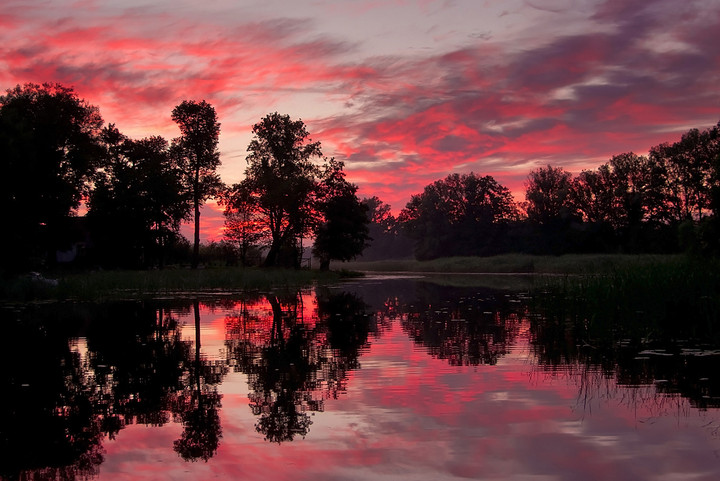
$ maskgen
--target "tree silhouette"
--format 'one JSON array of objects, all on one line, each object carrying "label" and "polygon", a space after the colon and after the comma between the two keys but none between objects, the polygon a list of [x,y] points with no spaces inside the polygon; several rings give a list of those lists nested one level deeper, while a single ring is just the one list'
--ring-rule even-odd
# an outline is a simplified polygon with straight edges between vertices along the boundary
[{"label": "tree silhouette", "polygon": [[218,204],[224,207],[224,236],[227,241],[237,247],[239,257],[242,265],[251,265],[255,253],[259,259],[260,253],[259,249],[262,242],[270,237],[260,214],[255,208],[251,194],[244,184],[236,184],[221,191]]},{"label": "tree silhouette", "polygon": [[7,91],[0,99],[0,198],[5,214],[4,224],[8,227],[0,238],[0,248],[3,253],[1,265],[10,270],[34,267],[54,259],[55,249],[68,249],[68,239],[62,237],[74,209],[78,208],[82,196],[87,192],[88,182],[102,158],[101,149],[97,140],[102,121],[97,108],[78,98],[73,90],[57,84],[27,84]]},{"label": "tree silhouette", "polygon": [[185,100],[173,109],[172,116],[173,121],[177,123],[181,132],[181,137],[174,140],[173,154],[178,156],[178,160],[184,167],[189,191],[191,195],[194,213],[194,234],[192,267],[197,268],[199,261],[200,229],[200,207],[205,200],[215,195],[220,185],[220,181],[215,169],[220,165],[218,146],[220,127],[214,108],[204,100],[200,102]]},{"label": "tree silhouette", "polygon": [[391,212],[391,207],[376,196],[362,199],[362,203],[368,207],[368,216],[370,220],[368,227],[369,245],[361,254],[362,260],[378,260],[392,258],[402,258],[412,256],[412,242],[403,232],[398,221]]},{"label": "tree silhouette", "polygon": [[102,137],[108,151],[107,166],[96,176],[95,187],[89,196],[88,215],[99,260],[103,266],[148,267],[158,263],[162,268],[164,257],[164,248],[177,237],[181,221],[188,217],[190,203],[182,182],[182,171],[170,154],[167,141],[158,136],[135,140],[126,138],[112,124],[103,130]]},{"label": "tree silhouette", "polygon": [[511,192],[490,176],[479,176],[471,173],[462,175],[454,174],[426,186],[422,194],[414,195],[400,214],[399,219],[409,236],[415,240],[416,258],[425,259],[455,255],[488,255],[502,251],[502,235],[506,224],[519,216]]},{"label": "tree silhouette", "polygon": [[330,160],[329,167],[330,172],[321,184],[319,209],[322,219],[316,228],[313,252],[320,260],[320,270],[329,270],[330,260],[348,261],[361,254],[367,244],[369,237],[367,207],[356,197],[357,186],[347,182],[343,170],[343,163]]},{"label": "tree silhouette", "polygon": [[525,184],[526,191],[525,195],[527,204],[526,209],[528,221],[546,225],[561,219],[566,219],[574,215],[574,207],[571,202],[572,174],[559,167],[548,166],[533,171],[529,174]]},{"label": "tree silhouette", "polygon": [[720,124],[706,130],[691,129],[683,135],[680,140],[672,144],[664,143],[650,149],[650,158],[667,170],[667,179],[665,197],[665,201],[671,207],[670,218],[675,221],[681,222],[685,220],[699,220],[709,213],[711,201],[712,177],[713,163],[720,153]]},{"label": "tree silhouette", "polygon": [[266,116],[258,123],[253,126],[254,137],[248,147],[246,177],[239,187],[246,191],[270,236],[270,246],[264,262],[264,266],[275,266],[282,249],[287,249],[293,253],[291,264],[297,265],[296,240],[312,231],[316,221],[316,205],[317,183],[321,173],[319,167],[312,162],[321,156],[320,142],[311,142],[304,124],[301,120],[291,120],[289,116],[274,113]]}]

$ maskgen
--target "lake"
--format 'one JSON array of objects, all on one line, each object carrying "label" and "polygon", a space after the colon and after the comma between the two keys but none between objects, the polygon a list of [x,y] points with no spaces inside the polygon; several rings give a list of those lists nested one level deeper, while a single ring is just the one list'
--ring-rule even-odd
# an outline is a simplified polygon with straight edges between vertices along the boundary
[{"label": "lake", "polygon": [[720,348],[702,339],[678,339],[660,345],[645,337],[602,338],[579,329],[585,318],[569,323],[522,287],[529,279],[464,280],[441,285],[425,277],[379,275],[332,286],[251,294],[201,293],[150,300],[120,300],[104,303],[47,303],[0,308],[3,329],[0,410],[0,478],[5,479],[117,480],[121,479],[380,480],[384,479],[455,480],[720,479]]}]

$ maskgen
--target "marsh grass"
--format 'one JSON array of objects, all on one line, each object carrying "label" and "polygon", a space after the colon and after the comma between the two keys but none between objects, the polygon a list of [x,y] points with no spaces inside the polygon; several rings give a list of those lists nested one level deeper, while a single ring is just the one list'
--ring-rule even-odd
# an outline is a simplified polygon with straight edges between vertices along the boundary
[{"label": "marsh grass", "polygon": [[679,256],[599,254],[570,254],[559,256],[536,256],[521,254],[509,254],[490,257],[451,257],[427,261],[405,260],[392,260],[365,262],[359,261],[332,265],[335,267],[341,266],[346,269],[367,272],[412,272],[475,273],[523,273],[546,274],[594,274],[611,272],[618,267],[627,266],[642,266],[674,262]]},{"label": "marsh grass", "polygon": [[261,290],[308,285],[314,282],[333,282],[340,278],[339,273],[304,270],[245,268],[222,267],[193,270],[187,269],[173,269],[142,271],[101,271],[61,274],[46,274],[47,278],[36,279],[25,277],[3,283],[0,289],[0,297],[7,300],[22,301],[49,299],[67,299],[98,300],[107,298],[130,297],[142,297],[172,294],[177,295],[200,291],[208,293],[233,292],[249,290]]},{"label": "marsh grass", "polygon": [[594,275],[547,278],[544,287],[544,294],[538,296],[547,317],[573,324],[586,330],[589,337],[611,337],[616,341],[623,339],[641,339],[645,342],[691,339],[716,343],[720,340],[720,261],[715,260],[673,257],[657,259],[653,262],[631,263],[614,265],[610,270]]}]

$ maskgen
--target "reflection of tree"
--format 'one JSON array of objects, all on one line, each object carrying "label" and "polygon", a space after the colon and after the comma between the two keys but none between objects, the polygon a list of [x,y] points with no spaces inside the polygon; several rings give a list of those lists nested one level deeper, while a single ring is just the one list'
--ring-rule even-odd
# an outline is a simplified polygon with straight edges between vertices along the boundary
[{"label": "reflection of tree", "polygon": [[256,428],[267,440],[279,443],[306,436],[312,423],[308,412],[324,410],[324,400],[337,398],[339,392],[344,391],[347,372],[357,366],[359,347],[367,341],[368,319],[362,312],[364,306],[355,298],[327,295],[318,301],[318,314],[311,319],[304,319],[304,295],[293,293],[288,295],[267,295],[264,304],[259,303],[252,307],[245,304],[236,318],[228,319],[228,353],[234,366],[248,375],[252,413],[259,417]]},{"label": "reflection of tree", "polygon": [[190,346],[181,340],[176,319],[163,310],[146,303],[115,303],[95,313],[87,334],[89,366],[90,372],[94,374],[94,383],[96,391],[96,409],[102,417],[105,431],[112,437],[127,425],[138,423],[161,426],[170,421],[170,415],[168,409],[176,392],[183,390],[183,374],[189,368]]},{"label": "reflection of tree", "polygon": [[[112,437],[127,425],[135,423],[159,426],[166,424],[172,417],[181,421],[184,427],[182,438],[175,443],[176,450],[185,460],[208,459],[216,452],[221,430],[217,411],[220,397],[213,386],[219,383],[226,371],[225,366],[200,358],[200,302],[194,301],[192,305],[195,324],[194,351],[191,343],[182,340],[177,320],[164,309],[145,303],[120,303],[105,310],[103,315],[96,315],[88,334],[89,356],[98,394],[96,410],[103,420],[103,428]],[[183,311],[188,308],[186,301],[172,306]]]},{"label": "reflection of tree", "polygon": [[181,438],[174,442],[174,449],[184,460],[194,461],[200,459],[207,461],[214,455],[217,450],[222,432],[218,410],[220,406],[221,395],[215,390],[207,392],[199,392],[194,390],[180,394],[176,406],[180,414],[184,429]]},{"label": "reflection of tree", "polygon": [[175,411],[180,413],[184,429],[182,437],[174,442],[174,449],[183,459],[193,461],[200,459],[207,461],[214,455],[217,449],[221,435],[221,428],[218,410],[220,406],[221,395],[217,391],[217,387],[210,387],[218,384],[227,370],[225,366],[218,363],[208,363],[203,361],[200,354],[201,344],[200,314],[199,300],[193,300],[193,309],[195,324],[195,358],[188,376],[187,389],[179,394]]},{"label": "reflection of tree", "polygon": [[74,479],[76,475],[87,477],[96,474],[103,460],[102,435],[98,419],[94,416],[92,398],[84,388],[84,371],[78,355],[69,348],[66,335],[61,329],[68,321],[59,311],[55,316],[55,323],[47,326],[35,322],[31,317],[37,313],[29,308],[28,319],[17,319],[21,315],[3,308],[0,312],[0,322],[3,326],[3,334],[0,338],[0,384],[3,390],[0,399],[0,477],[4,479]]},{"label": "reflection of tree", "polygon": [[510,303],[507,297],[492,291],[476,289],[469,290],[420,284],[416,299],[413,303],[403,307],[402,327],[416,342],[428,348],[430,354],[457,366],[486,364],[493,365],[503,356],[507,354],[517,335],[520,319],[520,304]]},{"label": "reflection of tree", "polygon": [[[0,382],[4,386],[0,401],[0,477],[31,479],[73,479],[97,474],[103,460],[102,439],[106,435],[112,438],[128,425],[141,424],[160,426],[174,419],[183,422],[183,435],[175,444],[176,451],[186,460],[208,459],[216,452],[221,432],[218,411],[220,399],[216,386],[227,371],[225,363],[212,362],[200,356],[199,303],[194,304],[196,339],[194,352],[191,342],[183,341],[176,319],[166,310],[148,302],[116,302],[111,304],[72,306],[49,306],[45,309],[27,307],[18,313],[0,309],[0,317],[4,330],[0,343]],[[74,340],[80,328],[87,342]],[[188,308],[183,303],[171,306],[175,310]]]}]

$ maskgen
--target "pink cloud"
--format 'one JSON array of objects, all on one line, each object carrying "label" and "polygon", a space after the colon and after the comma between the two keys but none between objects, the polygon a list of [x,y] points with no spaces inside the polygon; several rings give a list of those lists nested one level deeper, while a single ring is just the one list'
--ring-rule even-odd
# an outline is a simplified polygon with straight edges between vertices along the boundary
[{"label": "pink cloud", "polygon": [[[245,167],[242,157],[250,135],[250,125],[274,110],[303,118],[327,155],[345,161],[349,180],[359,183],[363,196],[378,195],[397,211],[427,184],[454,172],[496,173],[499,182],[517,184],[518,174],[549,163],[575,172],[596,166],[619,152],[634,151],[641,153],[660,142],[674,140],[691,127],[705,128],[718,122],[720,56],[713,41],[720,38],[714,19],[720,11],[707,5],[684,4],[676,16],[677,5],[666,0],[652,6],[605,2],[587,14],[586,27],[569,33],[533,25],[534,41],[516,45],[502,39],[503,32],[466,36],[462,43],[442,44],[453,35],[435,35],[436,48],[372,57],[360,55],[363,37],[327,33],[325,22],[351,15],[369,16],[403,10],[403,4],[363,4],[353,11],[336,6],[316,18],[267,16],[234,21],[230,4],[199,14],[183,4],[170,9],[120,10],[74,5],[79,15],[53,15],[53,9],[33,4],[0,13],[0,82],[9,88],[18,83],[54,81],[74,86],[79,95],[99,107],[105,119],[134,136],[178,135],[170,119],[171,108],[186,97],[204,99],[216,106],[220,115],[224,172],[238,182]],[[559,27],[564,15],[562,8],[539,9],[556,17]],[[425,7],[428,18],[438,9],[430,2]],[[426,25],[427,32],[436,32],[438,25]],[[523,193],[512,188],[519,201]]]}]

